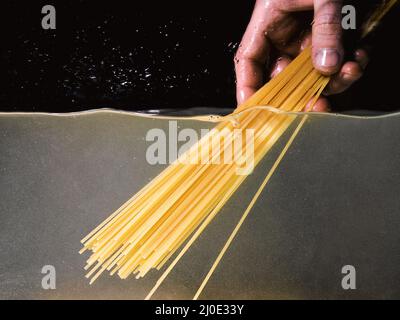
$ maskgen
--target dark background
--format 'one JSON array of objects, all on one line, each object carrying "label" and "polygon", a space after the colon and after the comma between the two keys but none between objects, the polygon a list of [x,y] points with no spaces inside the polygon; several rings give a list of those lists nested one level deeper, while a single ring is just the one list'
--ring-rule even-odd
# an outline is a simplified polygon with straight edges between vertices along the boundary
[{"label": "dark background", "polygon": [[[235,82],[233,64],[233,56],[251,15],[254,1],[109,1],[105,2],[84,0],[13,1],[1,1],[1,19],[0,23],[2,38],[0,49],[0,111],[43,111],[58,112],[75,111],[106,107],[128,110],[147,109],[202,107],[230,108],[235,106]],[[399,73],[399,66],[397,46],[399,25],[397,18],[399,14],[399,6],[386,17],[384,22],[369,43],[373,45],[372,59],[364,78],[350,90],[331,99],[335,111],[362,109],[391,111],[399,109],[397,86],[399,82],[393,78]],[[46,4],[53,4],[57,11],[57,30],[43,30],[41,26],[41,7]],[[365,11],[376,1],[356,1]]]}]

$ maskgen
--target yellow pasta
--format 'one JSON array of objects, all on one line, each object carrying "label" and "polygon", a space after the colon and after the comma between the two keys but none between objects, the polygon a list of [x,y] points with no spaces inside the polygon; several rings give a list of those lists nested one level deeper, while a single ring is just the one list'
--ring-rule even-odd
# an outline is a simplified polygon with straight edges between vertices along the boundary
[{"label": "yellow pasta", "polygon": [[[295,119],[295,115],[274,114],[266,110],[252,108],[258,105],[270,105],[285,111],[302,111],[310,101],[317,98],[330,80],[314,70],[311,59],[311,49],[309,48],[302,53],[281,73],[263,87],[229,116],[220,123],[196,144],[123,205],[113,214],[82,240],[84,246],[81,253],[87,250],[93,251],[84,269],[90,270],[86,276],[91,277],[90,284],[94,281],[106,270],[112,274],[116,273],[123,279],[134,273],[138,279],[154,268],[161,268],[184,242],[198,229],[202,222],[211,220],[219,211],[247,176],[237,174],[238,164],[234,162],[214,161],[223,159],[226,154],[233,151],[233,156],[241,156],[245,164],[248,157],[253,156],[255,165],[261,160]],[[255,154],[244,155],[234,148],[235,134],[225,136],[221,132],[239,132],[243,137],[241,144],[246,147],[244,132],[249,129],[254,130],[253,145]],[[188,163],[182,160],[190,159],[194,162]],[[206,163],[200,159],[210,159]]]}]

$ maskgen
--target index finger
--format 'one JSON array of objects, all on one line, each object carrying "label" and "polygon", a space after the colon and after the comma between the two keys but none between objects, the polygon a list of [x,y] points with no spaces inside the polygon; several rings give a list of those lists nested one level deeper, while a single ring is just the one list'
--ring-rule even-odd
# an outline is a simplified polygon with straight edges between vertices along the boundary
[{"label": "index finger", "polygon": [[249,24],[248,25],[238,50],[235,56],[235,69],[237,84],[236,83],[237,100],[240,105],[243,102],[262,86],[264,78],[264,67],[268,58],[269,52],[269,45],[268,40],[265,34],[270,20],[264,13],[263,1],[257,1]]}]

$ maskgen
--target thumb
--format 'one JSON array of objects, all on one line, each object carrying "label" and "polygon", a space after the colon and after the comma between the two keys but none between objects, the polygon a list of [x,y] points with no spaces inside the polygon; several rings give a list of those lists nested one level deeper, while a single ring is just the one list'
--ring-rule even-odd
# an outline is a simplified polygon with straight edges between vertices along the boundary
[{"label": "thumb", "polygon": [[329,75],[333,74],[339,71],[343,59],[342,34],[341,17],[342,1],[336,0],[314,0],[314,20],[312,33],[313,59],[314,67],[324,74]]}]

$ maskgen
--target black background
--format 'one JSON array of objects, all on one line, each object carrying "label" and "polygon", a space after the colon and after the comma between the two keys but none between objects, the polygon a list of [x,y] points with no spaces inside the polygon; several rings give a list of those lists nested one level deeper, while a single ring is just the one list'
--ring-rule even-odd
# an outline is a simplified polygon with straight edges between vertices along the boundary
[{"label": "black background", "polygon": [[[233,65],[233,57],[250,17],[254,2],[249,0],[231,1],[109,1],[105,2],[84,0],[12,1],[1,1],[1,18],[0,24],[2,37],[0,51],[0,111],[39,111],[62,112],[107,107],[127,110],[200,107],[235,107],[235,81]],[[397,47],[399,6],[388,15],[372,41],[373,46],[372,59],[364,78],[350,90],[331,99],[335,110],[340,111],[352,108],[391,111],[398,109],[398,81],[391,79],[400,71]],[[43,30],[41,26],[41,7],[46,4],[53,4],[57,11],[57,30]],[[356,1],[360,4],[370,3],[375,1]]]}]

